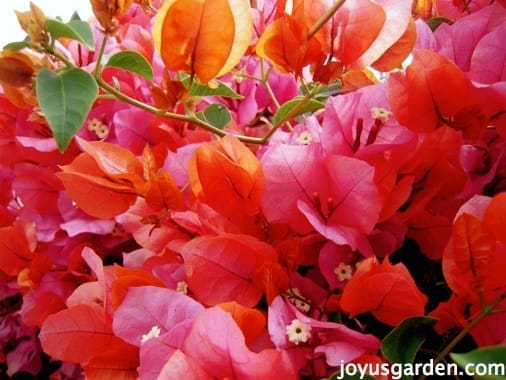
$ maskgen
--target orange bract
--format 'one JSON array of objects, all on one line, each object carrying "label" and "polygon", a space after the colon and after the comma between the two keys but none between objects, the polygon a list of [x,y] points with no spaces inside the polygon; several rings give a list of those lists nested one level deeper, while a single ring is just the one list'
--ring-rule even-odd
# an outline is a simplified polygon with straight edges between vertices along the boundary
[{"label": "orange bract", "polygon": [[365,312],[370,312],[381,322],[394,326],[407,317],[423,315],[427,297],[419,291],[406,267],[402,264],[391,265],[387,257],[381,264],[373,257],[364,260],[357,265],[357,270],[344,289],[340,304],[342,308],[353,316]]},{"label": "orange bract", "polygon": [[113,32],[118,26],[118,19],[126,12],[133,2],[133,0],[90,0],[94,14],[99,22],[107,33]]},{"label": "orange bract", "polygon": [[231,314],[231,315],[243,333],[245,338],[246,344],[249,344],[259,337],[264,330],[266,323],[265,316],[257,309],[245,307],[234,301],[217,304],[217,306]]},{"label": "orange bract", "polygon": [[226,216],[254,215],[258,212],[259,204],[264,192],[264,177],[260,163],[256,156],[242,143],[236,138],[228,135],[219,140],[203,144],[198,148],[190,161],[189,168],[190,183],[193,191],[199,200],[203,201],[217,211]]},{"label": "orange bract", "polygon": [[131,184],[115,182],[104,173],[90,154],[84,152],[74,160],[71,164],[62,167],[63,171],[55,174],[60,178],[76,205],[89,214],[95,217],[105,219],[113,217],[127,210],[137,199],[137,195]]},{"label": "orange bract", "polygon": [[146,286],[151,285],[153,286],[164,287],[163,282],[147,271],[139,269],[125,268],[118,265],[115,265],[113,270],[116,277],[112,282],[111,287],[111,301],[114,311],[118,308],[125,297],[130,287]]},{"label": "orange bract", "polygon": [[256,48],[256,52],[259,56],[270,60],[280,72],[293,72],[298,76],[302,75],[302,68],[308,64],[320,62],[322,54],[320,45],[315,38],[308,39],[308,29],[303,7],[298,5],[294,10],[292,14],[283,14],[277,19],[267,26],[257,43]]},{"label": "orange bract", "polygon": [[404,34],[391,46],[371,65],[376,69],[380,71],[390,71],[401,65],[403,62],[411,52],[415,44],[416,38],[417,36],[416,25],[411,18],[408,26]]},{"label": "orange bract", "polygon": [[153,29],[153,35],[155,43],[167,68],[176,71],[184,71],[197,76],[202,82],[206,83],[215,77],[222,75],[229,71],[237,64],[249,45],[253,29],[252,16],[248,2],[244,0],[168,0],[158,12]]},{"label": "orange bract", "polygon": [[27,55],[20,52],[2,51],[0,54],[0,83],[4,86],[19,87],[31,85],[36,68],[32,59]]},{"label": "orange bract", "polygon": [[56,174],[63,183],[76,205],[94,217],[107,219],[126,211],[130,206],[134,204],[138,196],[144,196],[149,207],[157,211],[164,208],[169,209],[178,208],[181,197],[180,192],[170,175],[158,169],[160,164],[149,147],[145,148],[141,163],[134,154],[124,148],[100,141],[89,142],[80,138],[76,138],[84,152],[80,155],[69,165],[61,167],[63,171]]},{"label": "orange bract", "polygon": [[34,238],[34,228],[32,224],[19,221],[10,226],[0,228],[0,273],[3,272],[8,275],[15,276],[22,270],[29,267],[31,262],[35,257],[34,253],[36,241]]}]

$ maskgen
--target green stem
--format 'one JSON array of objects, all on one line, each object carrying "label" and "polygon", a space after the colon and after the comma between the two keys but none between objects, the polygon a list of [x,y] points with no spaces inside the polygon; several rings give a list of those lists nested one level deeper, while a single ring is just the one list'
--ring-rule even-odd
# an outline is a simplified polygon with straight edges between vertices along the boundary
[{"label": "green stem", "polygon": [[337,0],[327,11],[324,15],[321,16],[311,28],[308,32],[307,38],[308,40],[316,34],[321,27],[338,11],[340,7],[344,4],[345,0]]},{"label": "green stem", "polygon": [[[226,136],[228,133],[192,115],[184,115],[163,110],[144,103],[121,92],[103,80],[101,77],[96,78],[98,86],[119,100],[151,113],[158,116],[186,122],[194,124],[211,132],[219,136]],[[233,135],[241,141],[248,143],[261,144],[265,142],[264,138],[259,138],[241,135]]]},{"label": "green stem", "polygon": [[104,32],[103,36],[96,62],[96,65],[93,74],[93,76],[97,78],[100,75],[101,63],[104,53],[106,44],[108,39],[108,35]]},{"label": "green stem", "polygon": [[[459,342],[476,326],[487,316],[491,313],[498,304],[504,299],[504,295],[499,297],[493,302],[483,308],[479,315],[460,331],[446,346],[433,361],[434,365],[442,361]],[[420,380],[424,380],[426,377],[421,375]]]},{"label": "green stem", "polygon": [[319,91],[320,87],[321,86],[316,86],[312,91],[307,93],[304,97],[297,105],[290,109],[284,117],[278,121],[274,127],[278,127],[283,124],[285,123],[299,113],[300,109],[302,109],[307,102]]},{"label": "green stem", "polygon": [[54,56],[55,57],[59,60],[63,62],[67,67],[76,67],[74,63],[69,60],[63,55],[58,52],[52,48],[50,47],[46,47],[47,52]]},{"label": "green stem", "polygon": [[[230,134],[200,119],[193,115],[184,115],[159,109],[129,96],[123,93],[107,83],[98,75],[94,75],[95,79],[98,85],[110,95],[123,102],[161,117],[168,118],[181,121],[191,123],[207,130],[221,137]],[[279,125],[273,127],[267,134],[262,137],[252,137],[250,136],[231,134],[244,143],[261,144],[265,143],[279,127]],[[54,50],[47,48],[48,52],[61,61],[68,67],[76,67],[76,65],[61,54]],[[101,49],[105,46],[103,42]],[[104,96],[108,94],[102,94],[100,96]]]}]

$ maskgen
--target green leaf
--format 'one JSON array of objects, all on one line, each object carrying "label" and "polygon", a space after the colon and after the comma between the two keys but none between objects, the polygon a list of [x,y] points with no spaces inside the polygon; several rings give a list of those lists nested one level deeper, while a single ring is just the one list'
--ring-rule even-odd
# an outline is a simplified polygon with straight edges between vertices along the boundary
[{"label": "green leaf", "polygon": [[436,323],[437,319],[430,317],[412,317],[404,320],[381,341],[381,350],[385,357],[392,363],[412,363],[419,349],[426,339],[428,335],[432,330],[432,326]]},{"label": "green leaf", "polygon": [[90,50],[94,50],[94,41],[92,32],[90,26],[86,22],[75,20],[73,20],[66,24],[60,20],[54,19],[46,19],[45,23],[48,30],[50,34],[53,39],[57,39],[62,37],[66,38],[70,38],[78,41],[86,45]]},{"label": "green leaf", "polygon": [[231,120],[231,116],[228,109],[224,106],[220,104],[211,104],[203,111],[197,113],[196,116],[200,119],[208,123],[221,130],[223,130],[225,126],[229,124]]},{"label": "green leaf", "polygon": [[43,69],[37,74],[36,81],[36,93],[39,104],[52,130],[59,149],[62,153],[67,148],[73,136],[80,128],[98,94],[98,87],[93,77],[85,71],[75,68],[73,68],[56,73],[48,69]]},{"label": "green leaf", "polygon": [[3,45],[3,50],[14,51],[18,51],[24,48],[26,48],[30,46],[30,43],[26,41],[20,41],[18,42],[13,42],[9,43],[4,46]]},{"label": "green leaf", "polygon": [[[216,86],[211,87],[207,85],[201,84],[197,82],[193,82],[189,91],[189,96],[202,96],[200,97],[209,96],[219,96],[232,98],[237,99],[243,99],[244,97],[236,92],[231,88],[221,81],[215,80]],[[190,85],[190,76],[185,76],[181,81],[187,89]]]},{"label": "green leaf", "polygon": [[85,41],[84,44],[92,50],[94,50],[95,46],[94,36],[91,28],[89,23],[85,21],[78,19],[74,18],[74,14],[73,17],[67,24],[75,30],[83,39]]},{"label": "green leaf", "polygon": [[436,16],[426,21],[427,24],[433,32],[443,23],[452,24],[452,20],[444,17],[438,16]]},{"label": "green leaf", "polygon": [[111,56],[107,62],[105,66],[120,68],[140,75],[151,81],[153,78],[153,71],[151,66],[144,56],[137,52],[129,50],[125,50],[117,53]]},{"label": "green leaf", "polygon": [[[503,372],[506,361],[506,345],[498,345],[496,346],[492,346],[481,348],[465,353],[450,353],[451,358],[460,366],[468,371],[470,370],[476,373],[473,377],[475,379],[494,380],[505,379],[505,373],[500,371],[502,367]],[[488,372],[487,374],[479,375],[483,372]],[[467,370],[465,366],[469,366]],[[470,372],[469,375],[473,375]]]},{"label": "green leaf", "polygon": [[302,97],[297,97],[285,103],[277,110],[272,119],[272,124],[275,126],[287,121],[285,119],[288,115],[292,118],[309,112],[313,112],[324,107],[325,103],[322,102],[315,99],[310,99],[304,104],[294,112],[294,108],[299,106],[299,105],[304,98]]},{"label": "green leaf", "polygon": [[73,11],[75,12],[71,15],[70,21],[81,21],[81,17],[80,17],[78,12],[77,11]]}]

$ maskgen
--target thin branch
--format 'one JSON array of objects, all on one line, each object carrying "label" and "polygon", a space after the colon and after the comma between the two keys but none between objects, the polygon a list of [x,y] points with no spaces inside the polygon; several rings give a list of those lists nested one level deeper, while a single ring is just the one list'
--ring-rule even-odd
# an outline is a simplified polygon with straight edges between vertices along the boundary
[{"label": "thin branch", "polygon": [[[185,122],[191,123],[207,130],[221,137],[230,134],[192,115],[184,115],[163,110],[144,103],[121,92],[103,80],[101,77],[96,78],[98,84],[101,88],[121,101],[161,117],[168,118]],[[232,134],[241,141],[246,143],[263,144],[267,139],[240,135]]]},{"label": "thin branch", "polygon": [[[459,342],[476,326],[487,316],[492,313],[495,308],[504,298],[503,296],[500,296],[490,304],[483,308],[479,315],[460,331],[450,342],[439,354],[434,360],[433,363],[434,365],[442,361]],[[425,380],[426,376],[421,376],[419,380]]]},{"label": "thin branch", "polygon": [[[275,131],[279,128],[281,124],[275,126],[265,135],[261,137],[255,137],[228,133],[204,121],[193,115],[184,115],[167,111],[162,109],[157,108],[131,97],[118,90],[103,80],[100,75],[96,75],[95,79],[100,88],[106,91],[111,96],[123,102],[158,116],[190,123],[205,129],[221,137],[228,135],[232,135],[244,143],[261,144],[266,143]],[[60,53],[56,51],[48,49],[48,52],[63,62],[67,67],[77,67],[77,66]],[[286,116],[292,117],[293,113],[289,112]],[[293,107],[297,110],[298,110],[298,107]],[[300,101],[305,103],[304,100]]]},{"label": "thin branch", "polygon": [[344,4],[345,0],[337,0],[327,11],[324,15],[321,16],[311,28],[308,32],[307,39],[309,39],[314,36],[323,25],[338,11],[340,7]]},{"label": "thin branch", "polygon": [[104,54],[105,48],[107,42],[108,36],[105,32],[103,36],[100,47],[96,62],[95,63],[96,65],[93,74],[97,78],[100,74],[101,62]]}]

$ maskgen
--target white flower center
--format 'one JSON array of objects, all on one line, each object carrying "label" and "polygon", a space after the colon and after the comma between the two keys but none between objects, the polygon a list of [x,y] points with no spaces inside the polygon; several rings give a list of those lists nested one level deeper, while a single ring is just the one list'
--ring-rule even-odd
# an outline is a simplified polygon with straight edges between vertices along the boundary
[{"label": "white flower center", "polygon": [[352,269],[351,265],[346,264],[342,262],[334,269],[334,273],[338,276],[339,281],[343,281],[351,279],[352,275]]},{"label": "white flower center", "polygon": [[188,284],[184,281],[179,281],[177,284],[176,292],[177,291],[181,293],[186,295],[188,291]]},{"label": "white flower center", "polygon": [[297,345],[302,342],[303,343],[307,342],[311,336],[311,326],[304,323],[297,319],[293,319],[290,325],[286,326],[286,335],[288,336],[288,340],[293,343]]},{"label": "white flower center", "polygon": [[144,343],[149,340],[153,338],[159,337],[161,332],[160,327],[159,327],[155,325],[151,329],[147,334],[143,334],[141,339],[141,343]]},{"label": "white flower center", "polygon": [[95,132],[96,135],[98,139],[103,139],[108,135],[109,131],[109,127],[96,118],[92,118],[94,119],[88,121],[87,126],[88,130],[94,132]]},{"label": "white flower center", "polygon": [[384,123],[391,117],[393,113],[383,108],[375,107],[374,106],[371,110],[371,116],[373,119],[377,119],[382,121]]},{"label": "white flower center", "polygon": [[306,131],[304,131],[296,138],[296,142],[300,145],[309,145],[313,140],[313,136],[310,132]]}]

